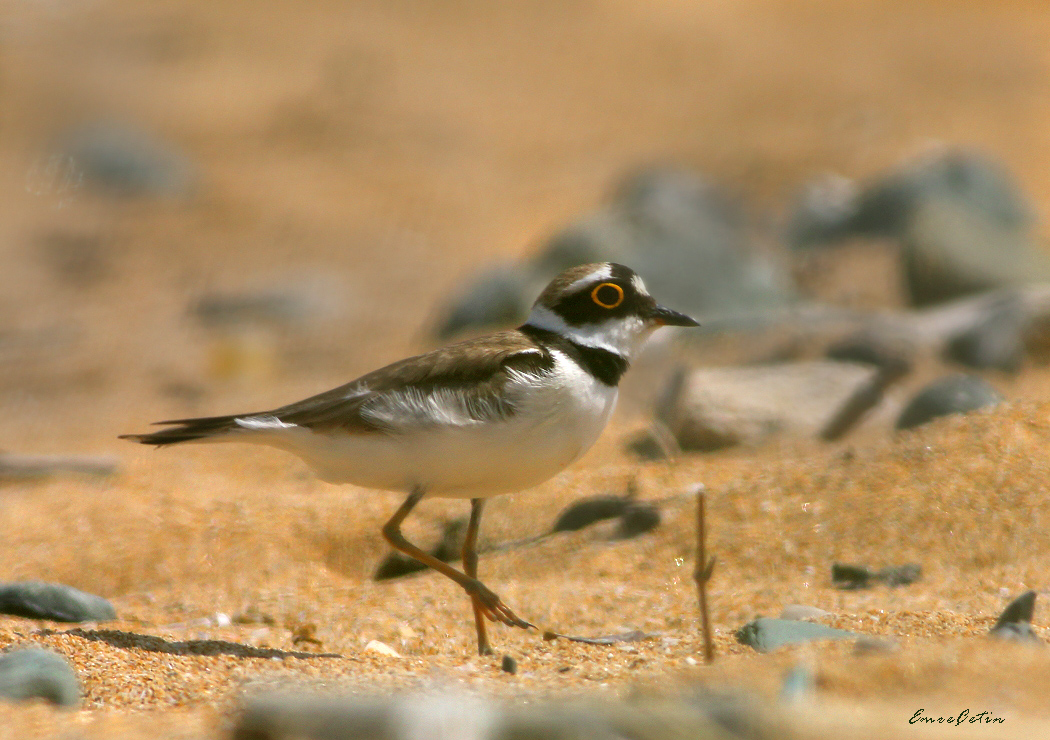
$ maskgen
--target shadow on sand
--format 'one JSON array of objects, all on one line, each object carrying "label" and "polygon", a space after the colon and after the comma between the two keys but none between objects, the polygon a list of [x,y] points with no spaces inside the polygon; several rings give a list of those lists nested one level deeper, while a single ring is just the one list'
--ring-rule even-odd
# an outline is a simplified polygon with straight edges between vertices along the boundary
[{"label": "shadow on sand", "polygon": [[125,649],[136,649],[159,653],[186,656],[208,656],[227,655],[242,658],[297,658],[301,659],[316,658],[342,658],[341,654],[288,651],[271,648],[262,648],[221,640],[197,640],[169,641],[160,637],[116,630],[89,630],[75,628],[60,633],[54,630],[43,630],[41,635],[61,634],[70,635],[93,641],[103,642],[115,647]]}]

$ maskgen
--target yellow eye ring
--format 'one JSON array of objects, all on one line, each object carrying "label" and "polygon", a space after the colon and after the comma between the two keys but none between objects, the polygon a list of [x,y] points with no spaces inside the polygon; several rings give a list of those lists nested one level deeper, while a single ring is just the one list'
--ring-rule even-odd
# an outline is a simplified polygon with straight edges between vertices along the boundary
[{"label": "yellow eye ring", "polygon": [[[591,296],[592,300],[598,305],[606,309],[616,309],[623,301],[625,296],[622,288],[617,284],[610,282],[603,282],[595,287],[592,291]],[[611,288],[617,292],[617,298],[611,302],[604,302],[599,296],[599,291],[605,288]]]}]

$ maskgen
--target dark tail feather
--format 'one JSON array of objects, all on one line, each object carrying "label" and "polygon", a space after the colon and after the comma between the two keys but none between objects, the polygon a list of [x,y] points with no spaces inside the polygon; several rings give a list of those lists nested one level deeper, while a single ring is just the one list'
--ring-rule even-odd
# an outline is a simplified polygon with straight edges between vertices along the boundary
[{"label": "dark tail feather", "polygon": [[120,435],[119,438],[159,446],[202,439],[220,435],[242,428],[234,421],[241,416],[222,416],[172,420],[156,422],[157,425],[173,425],[171,428],[149,434],[134,434]]}]

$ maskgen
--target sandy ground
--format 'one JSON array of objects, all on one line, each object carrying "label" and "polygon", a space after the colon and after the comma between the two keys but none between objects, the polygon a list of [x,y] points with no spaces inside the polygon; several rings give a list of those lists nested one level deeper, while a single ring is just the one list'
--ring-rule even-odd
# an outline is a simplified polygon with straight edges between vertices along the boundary
[{"label": "sandy ground", "polygon": [[[702,666],[692,569],[694,536],[692,503],[670,504],[656,533],[618,544],[593,529],[482,557],[483,578],[516,610],[539,624],[582,635],[642,629],[659,637],[610,649],[541,640],[537,634],[494,628],[494,643],[520,663],[516,677],[475,656],[467,601],[449,581],[429,574],[377,585],[369,577],[385,550],[377,530],[399,502],[395,496],[316,482],[299,462],[276,452],[230,446],[152,451],[115,440],[155,419],[271,407],[329,387],[424,347],[434,305],[482,263],[521,254],[601,199],[621,172],[654,161],[682,163],[708,173],[766,213],[777,214],[800,181],[827,170],[864,178],[942,142],[977,146],[1008,165],[1044,217],[1050,200],[1049,6],[1043,3],[617,2],[452,3],[98,2],[11,3],[0,20],[0,448],[14,452],[118,454],[123,466],[117,477],[0,486],[0,578],[59,581],[111,598],[121,621],[76,627],[0,617],[0,647],[31,641],[68,655],[85,687],[84,709],[62,713],[43,706],[0,707],[0,736],[215,737],[225,729],[241,691],[257,684],[310,679],[361,691],[452,687],[505,697],[623,694],[639,686],[735,686],[773,699],[786,670],[801,660],[815,666],[820,701],[856,703],[872,736],[903,737],[914,709],[993,711],[1015,728],[1049,720],[1050,655],[981,638],[1011,596],[1046,585],[1050,370],[1029,364],[1017,377],[988,376],[1012,401],[1001,409],[895,436],[868,429],[836,446],[799,442],[643,465],[620,451],[639,418],[621,414],[585,460],[533,491],[492,501],[482,537],[487,545],[541,533],[564,506],[579,496],[621,491],[634,479],[643,498],[664,498],[706,485],[717,570],[710,592],[719,661]],[[123,201],[69,186],[49,165],[49,143],[72,123],[101,118],[133,122],[178,145],[199,167],[199,186],[191,197]],[[760,655],[735,643],[732,631],[757,615],[775,616],[790,602],[833,611],[833,625],[896,639],[899,651],[858,657],[841,643]],[[282,330],[232,337],[209,332],[188,316],[188,307],[206,293],[289,289],[318,298],[311,320]],[[923,581],[905,589],[844,592],[830,588],[833,561],[923,564]],[[410,536],[432,540],[443,520],[465,513],[463,502],[431,501],[405,527]],[[69,271],[51,247],[58,238],[89,245],[90,269]],[[399,659],[364,651],[373,638],[396,648]],[[1035,626],[1048,624],[1041,600]]]}]

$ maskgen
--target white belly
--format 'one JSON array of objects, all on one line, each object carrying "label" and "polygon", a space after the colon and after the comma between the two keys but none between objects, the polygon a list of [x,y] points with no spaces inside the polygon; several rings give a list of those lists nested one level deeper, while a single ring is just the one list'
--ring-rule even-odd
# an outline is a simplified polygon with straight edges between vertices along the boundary
[{"label": "white belly", "polygon": [[237,440],[268,444],[296,454],[308,463],[320,478],[331,483],[349,483],[365,487],[406,492],[420,485],[432,496],[459,498],[484,497],[523,490],[549,479],[586,452],[598,438],[613,409],[617,395],[616,388],[603,385],[572,362],[559,358],[557,372],[542,385],[518,388],[521,400],[515,413],[505,420],[461,425],[436,426],[395,434],[376,433],[350,434],[336,430],[315,431],[297,427],[236,436]]}]

